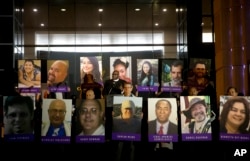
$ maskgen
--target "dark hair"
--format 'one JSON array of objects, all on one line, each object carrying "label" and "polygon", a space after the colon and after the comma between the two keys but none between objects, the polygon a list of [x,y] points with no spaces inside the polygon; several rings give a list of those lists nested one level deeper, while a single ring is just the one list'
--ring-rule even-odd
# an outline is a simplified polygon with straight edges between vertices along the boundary
[{"label": "dark hair", "polygon": [[113,68],[114,67],[120,64],[121,66],[122,64],[125,68],[126,70],[129,66],[129,62],[127,61],[125,62],[123,61],[119,58],[115,60],[113,64]]},{"label": "dark hair", "polygon": [[5,99],[4,110],[5,114],[9,113],[8,112],[8,110],[9,106],[18,105],[27,105],[28,111],[29,109],[30,114],[33,114],[34,108],[34,103],[31,97],[29,96],[9,96]]},{"label": "dark hair", "polygon": [[237,92],[238,92],[237,88],[232,86],[229,86],[227,89],[226,94],[228,94],[231,89],[233,89]]},{"label": "dark hair", "polygon": [[[148,61],[144,61],[142,65],[141,72],[140,82],[142,82],[143,79],[148,76],[149,80],[148,82],[151,82],[151,77],[150,77],[153,73],[152,67],[153,68],[152,64]],[[149,70],[149,74],[147,75],[143,70],[143,68],[144,64],[148,64],[150,68]]]},{"label": "dark hair", "polygon": [[195,62],[194,63],[193,68],[196,68],[197,64],[204,64],[205,66],[205,70],[207,67],[206,68],[207,64],[204,62],[206,61],[199,60]]},{"label": "dark hair", "polygon": [[171,72],[172,71],[172,67],[174,67],[181,66],[183,69],[183,62],[179,60],[174,60],[176,61],[173,61],[170,68],[171,68]]},{"label": "dark hair", "polygon": [[158,103],[163,101],[168,103],[170,107],[171,110],[172,106],[169,100],[165,99],[161,99],[157,101],[155,105],[155,107]]},{"label": "dark hair", "polygon": [[245,98],[241,97],[232,97],[230,98],[229,98],[223,106],[223,108],[221,112],[220,119],[220,126],[221,130],[223,129],[225,130],[227,129],[224,129],[227,121],[227,116],[229,112],[229,110],[230,112],[232,108],[234,104],[234,103],[239,102],[244,104],[245,111],[246,113],[245,112],[246,117],[242,125],[240,125],[239,130],[242,133],[244,133],[244,130],[245,132],[248,126],[250,117],[249,114],[250,110],[249,107],[249,103]]},{"label": "dark hair", "polygon": [[24,62],[23,67],[26,62],[31,62],[35,69],[39,69],[37,70],[41,71],[41,67],[35,64],[34,61],[35,60],[30,59],[26,59]]},{"label": "dark hair", "polygon": [[93,82],[94,80],[94,78],[92,74],[85,74],[83,79],[84,81],[84,83],[88,83],[88,81],[90,78]]},{"label": "dark hair", "polygon": [[94,67],[92,72],[94,81],[100,83],[102,83],[101,75],[100,70],[98,59],[95,57],[86,57],[88,60],[89,58],[89,60],[93,66]]},{"label": "dark hair", "polygon": [[78,115],[82,107],[86,101],[91,101],[96,103],[97,105],[99,110],[102,111],[103,111],[101,103],[99,100],[100,99],[83,99],[81,102],[81,103],[78,109]]}]

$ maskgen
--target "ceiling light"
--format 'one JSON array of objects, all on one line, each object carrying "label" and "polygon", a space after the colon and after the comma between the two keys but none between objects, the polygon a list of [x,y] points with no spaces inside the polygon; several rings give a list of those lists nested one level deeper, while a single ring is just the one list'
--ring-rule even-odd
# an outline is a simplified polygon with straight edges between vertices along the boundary
[{"label": "ceiling light", "polygon": [[103,9],[101,8],[97,10],[100,12],[103,12]]},{"label": "ceiling light", "polygon": [[61,8],[61,11],[64,12],[67,10],[65,8]]},{"label": "ceiling light", "polygon": [[33,10],[33,12],[37,12],[38,11],[35,7]]},{"label": "ceiling light", "polygon": [[165,8],[161,11],[166,12],[168,10]]},{"label": "ceiling light", "polygon": [[140,8],[135,8],[135,11],[140,11]]}]

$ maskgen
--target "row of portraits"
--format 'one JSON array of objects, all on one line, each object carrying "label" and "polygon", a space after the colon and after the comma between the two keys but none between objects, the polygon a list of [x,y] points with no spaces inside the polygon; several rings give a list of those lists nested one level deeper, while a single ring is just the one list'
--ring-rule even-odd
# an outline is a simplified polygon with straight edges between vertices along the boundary
[{"label": "row of portraits", "polygon": [[[66,92],[70,91],[70,84],[74,83],[78,85],[83,82],[83,78],[85,74],[92,74],[96,82],[103,85],[105,80],[112,78],[112,73],[115,69],[119,71],[119,78],[136,85],[138,91],[157,91],[160,84],[163,91],[181,92],[181,82],[188,79],[183,77],[183,72],[186,68],[182,60],[174,59],[136,59],[136,66],[132,66],[132,56],[109,57],[108,65],[106,61],[102,60],[102,56],[89,56],[87,57],[80,57],[79,59],[80,65],[72,64],[71,65],[69,60],[18,60],[18,88],[21,89],[21,93],[34,93],[39,92],[43,83],[50,87],[49,89],[53,91],[58,90],[62,92]],[[192,59],[189,68],[192,69],[194,64],[198,61],[202,61],[204,63],[204,67],[203,71],[199,71],[199,73],[203,72],[202,76],[207,76],[209,72],[211,64],[210,59]],[[195,73],[191,70],[185,76],[192,78]],[[78,82],[73,75],[78,75],[79,72],[80,77]],[[60,88],[53,88],[53,86],[57,86],[60,82]]]},{"label": "row of portraits", "polygon": [[[73,136],[76,143],[101,143],[105,142],[106,126],[112,127],[112,140],[121,140],[140,141],[142,132],[141,127],[143,115],[142,108],[143,108],[142,97],[135,97],[113,96],[112,125],[107,124],[105,112],[105,99],[91,99],[77,100],[76,108],[72,104],[72,100],[68,99],[44,99],[42,105],[42,114],[41,121],[41,125],[35,125],[33,121],[38,119],[34,114],[34,101],[28,96],[4,96],[2,109],[3,117],[3,136],[5,141],[34,141],[34,126],[41,126],[41,142],[46,143],[70,143]],[[148,113],[147,123],[148,129],[148,142],[176,142],[180,141],[178,136],[181,135],[181,141],[208,141],[212,140],[212,123],[216,118],[215,114],[210,107],[210,96],[180,96],[179,106],[176,98],[148,98],[148,103],[147,107]],[[220,140],[233,141],[250,141],[250,97],[246,96],[228,97],[230,96],[220,96],[220,114],[219,118],[220,124]],[[181,126],[181,131],[178,131],[178,126]],[[178,118],[182,119],[178,124]],[[180,113],[177,112],[180,107]]]}]

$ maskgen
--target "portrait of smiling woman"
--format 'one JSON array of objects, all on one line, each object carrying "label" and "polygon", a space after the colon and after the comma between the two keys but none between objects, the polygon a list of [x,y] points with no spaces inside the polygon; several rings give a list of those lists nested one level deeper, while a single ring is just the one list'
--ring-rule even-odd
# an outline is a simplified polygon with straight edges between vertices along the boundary
[{"label": "portrait of smiling woman", "polygon": [[18,61],[19,67],[18,73],[19,87],[23,87],[24,86],[26,87],[41,86],[41,79],[40,60],[32,60],[28,59],[26,60],[20,60]]},{"label": "portrait of smiling woman", "polygon": [[235,96],[237,97],[230,97],[223,105],[220,116],[220,131],[221,133],[234,134],[244,134],[248,133],[249,129],[250,113],[249,104],[248,100],[244,97],[239,97]]},{"label": "portrait of smiling woman", "polygon": [[80,68],[81,83],[83,83],[85,74],[92,74],[95,82],[100,83],[98,84],[103,84],[101,72],[101,64],[99,60],[99,59],[101,60],[102,59],[94,56],[91,57],[80,57],[81,66],[80,64],[80,66],[81,70]]}]

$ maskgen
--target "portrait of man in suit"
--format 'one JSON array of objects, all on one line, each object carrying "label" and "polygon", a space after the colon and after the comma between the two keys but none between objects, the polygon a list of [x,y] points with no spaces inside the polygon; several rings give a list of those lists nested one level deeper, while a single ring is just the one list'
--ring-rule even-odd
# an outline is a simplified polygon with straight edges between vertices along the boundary
[{"label": "portrait of man in suit", "polygon": [[[148,122],[148,134],[151,135],[165,135],[178,134],[178,128],[176,123],[170,120],[170,118],[173,108],[171,103],[170,100],[166,99],[158,99],[155,104],[155,108],[154,109],[156,118]],[[152,109],[150,106],[148,107]]]}]

